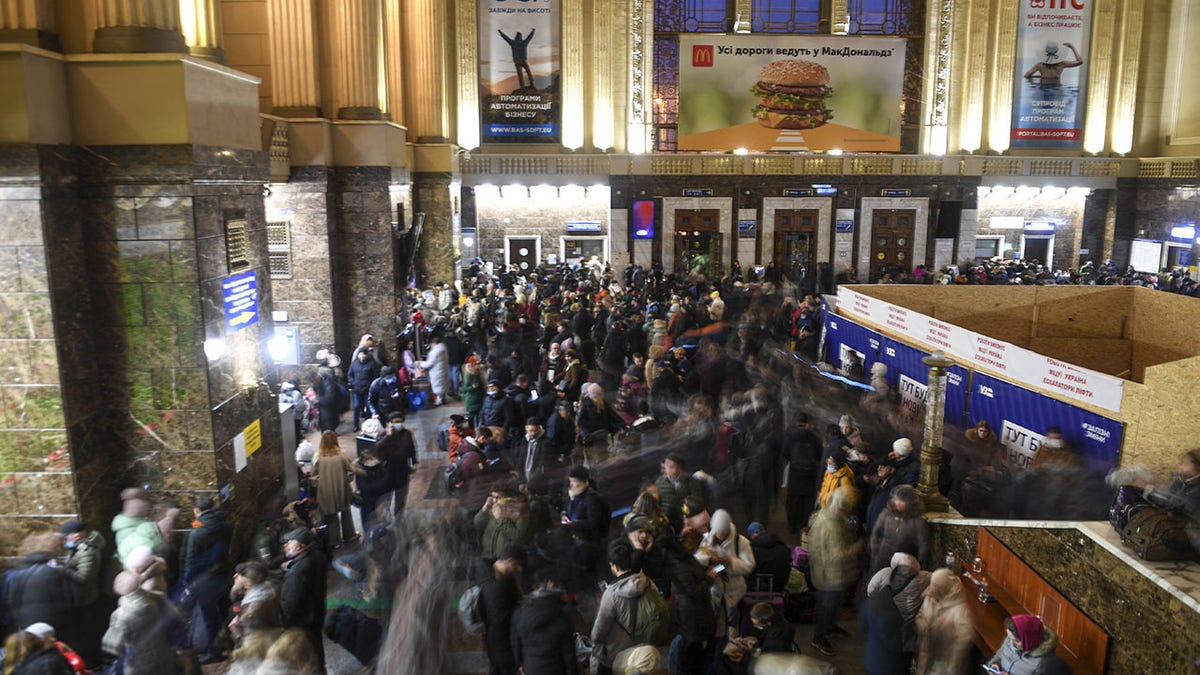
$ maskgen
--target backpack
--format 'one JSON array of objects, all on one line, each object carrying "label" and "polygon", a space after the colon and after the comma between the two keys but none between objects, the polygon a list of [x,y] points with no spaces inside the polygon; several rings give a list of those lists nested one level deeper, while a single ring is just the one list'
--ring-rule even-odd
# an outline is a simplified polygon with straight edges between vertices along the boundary
[{"label": "backpack", "polygon": [[337,397],[336,401],[337,409],[340,413],[344,413],[350,411],[352,404],[350,392],[346,384],[340,381],[336,383],[337,391]]},{"label": "backpack", "polygon": [[628,628],[621,626],[630,636],[635,645],[648,644],[659,646],[668,644],[673,636],[670,621],[670,608],[666,599],[662,597],[655,585],[651,581],[637,603],[632,614],[632,625]]},{"label": "backpack", "polygon": [[447,491],[451,492],[463,486],[465,482],[461,464],[461,458],[452,463],[447,465],[444,470],[444,480]]},{"label": "backpack", "polygon": [[458,616],[465,630],[472,635],[480,635],[484,633],[485,628],[480,605],[481,586],[476,585],[466,589],[460,597],[458,603]]}]

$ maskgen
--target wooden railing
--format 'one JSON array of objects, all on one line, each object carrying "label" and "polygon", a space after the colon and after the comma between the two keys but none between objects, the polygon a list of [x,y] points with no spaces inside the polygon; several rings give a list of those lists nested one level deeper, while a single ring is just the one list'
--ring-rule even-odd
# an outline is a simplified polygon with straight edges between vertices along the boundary
[{"label": "wooden railing", "polygon": [[1011,615],[1024,613],[1039,616],[1059,637],[1058,655],[1068,662],[1076,675],[1104,674],[1107,659],[1108,637],[1101,628],[1038,575],[1006,546],[981,527],[978,534],[977,556],[982,559],[989,582],[989,590],[995,601],[981,603],[970,581],[964,578],[977,634],[976,645],[988,655],[996,651],[1005,638],[1004,619]]}]

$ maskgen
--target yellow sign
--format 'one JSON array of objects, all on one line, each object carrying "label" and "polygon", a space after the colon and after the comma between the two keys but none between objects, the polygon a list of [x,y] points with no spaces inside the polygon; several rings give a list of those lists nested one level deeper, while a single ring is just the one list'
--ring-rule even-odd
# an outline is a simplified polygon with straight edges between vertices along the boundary
[{"label": "yellow sign", "polygon": [[245,453],[247,457],[253,455],[256,451],[262,447],[262,440],[261,419],[257,419],[245,428],[243,432],[245,439]]}]

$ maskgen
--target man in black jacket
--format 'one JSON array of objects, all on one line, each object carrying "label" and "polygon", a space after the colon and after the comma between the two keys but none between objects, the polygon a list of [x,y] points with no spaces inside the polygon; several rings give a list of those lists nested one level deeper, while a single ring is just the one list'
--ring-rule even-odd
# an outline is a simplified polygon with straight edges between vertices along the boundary
[{"label": "man in black jacket", "polygon": [[311,532],[305,528],[297,528],[284,535],[284,550],[287,560],[283,565],[284,575],[280,598],[282,623],[285,628],[301,628],[307,635],[323,669],[325,661],[322,637],[322,629],[325,618],[326,596],[326,582],[328,563],[323,553],[315,546]]},{"label": "man in black jacket", "polygon": [[498,427],[507,431],[516,419],[512,401],[503,395],[500,386],[500,381],[493,379],[487,382],[486,395],[479,412],[476,427],[483,426]]},{"label": "man in black jacket", "polygon": [[393,413],[405,411],[407,404],[407,393],[396,372],[391,366],[383,366],[379,377],[370,385],[367,399],[369,413],[382,423],[388,420]]},{"label": "man in black jacket", "polygon": [[6,623],[6,633],[10,633],[35,623],[43,622],[55,627],[58,633],[65,638],[76,634],[74,610],[80,605],[81,589],[71,574],[64,568],[56,566],[55,557],[59,541],[57,533],[45,533],[26,537],[20,549],[28,552],[17,564],[5,574],[2,585],[3,595],[0,599],[0,615]]},{"label": "man in black jacket", "polygon": [[797,411],[793,428],[788,430],[785,441],[785,450],[789,464],[788,468],[786,508],[788,532],[794,535],[808,527],[808,522],[815,504],[820,477],[822,445],[819,438],[812,431],[812,427],[807,414]]},{"label": "man in black jacket", "polygon": [[526,599],[526,603],[517,609],[512,620],[512,647],[516,666],[528,675],[578,675],[579,671],[572,621],[566,610],[560,585],[550,568],[543,568],[537,575],[533,592]]},{"label": "man in black jacket", "polygon": [[514,654],[514,646],[510,638],[513,617],[521,597],[519,583],[525,559],[524,551],[515,547],[504,550],[485,572],[486,576],[480,586],[479,606],[485,626],[484,647],[489,663],[488,675],[516,675],[518,666]]},{"label": "man in black jacket", "polygon": [[372,352],[365,349],[358,349],[347,370],[348,386],[353,396],[353,407],[354,429],[359,429],[361,420],[368,415],[368,397],[371,384],[381,375],[381,365],[371,356]]},{"label": "man in black jacket", "polygon": [[[759,522],[752,522],[745,532],[750,541],[755,561],[754,575],[749,584],[751,590],[769,591],[779,593],[784,592],[791,570],[791,549],[770,532]],[[757,581],[762,581],[763,586],[756,588]],[[762,577],[770,577],[770,582],[764,581]],[[765,587],[769,582],[770,588]]]},{"label": "man in black jacket", "polygon": [[212,652],[212,641],[222,625],[222,608],[228,596],[231,584],[226,563],[233,529],[213,497],[207,496],[197,497],[194,508],[195,524],[184,542],[182,562],[180,608],[186,618],[200,621],[204,626],[207,643],[191,643],[192,649],[199,653],[201,664],[212,663],[221,660],[220,654]]},{"label": "man in black jacket", "polygon": [[412,432],[404,427],[405,416],[402,412],[396,411],[390,414],[384,436],[377,441],[375,447],[376,457],[383,461],[390,476],[390,482],[395,493],[393,513],[400,515],[406,502],[411,475],[418,463],[418,457]]}]

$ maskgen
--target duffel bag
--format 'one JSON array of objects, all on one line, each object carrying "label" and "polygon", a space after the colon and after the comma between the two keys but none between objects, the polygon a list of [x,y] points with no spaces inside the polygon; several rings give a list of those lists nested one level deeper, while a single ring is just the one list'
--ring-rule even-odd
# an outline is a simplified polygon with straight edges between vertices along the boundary
[{"label": "duffel bag", "polygon": [[1130,515],[1128,522],[1120,531],[1122,542],[1134,551],[1141,559],[1153,562],[1191,560],[1197,559],[1197,554],[1187,535],[1186,528],[1192,521],[1185,516],[1168,512],[1149,505],[1143,505]]}]

